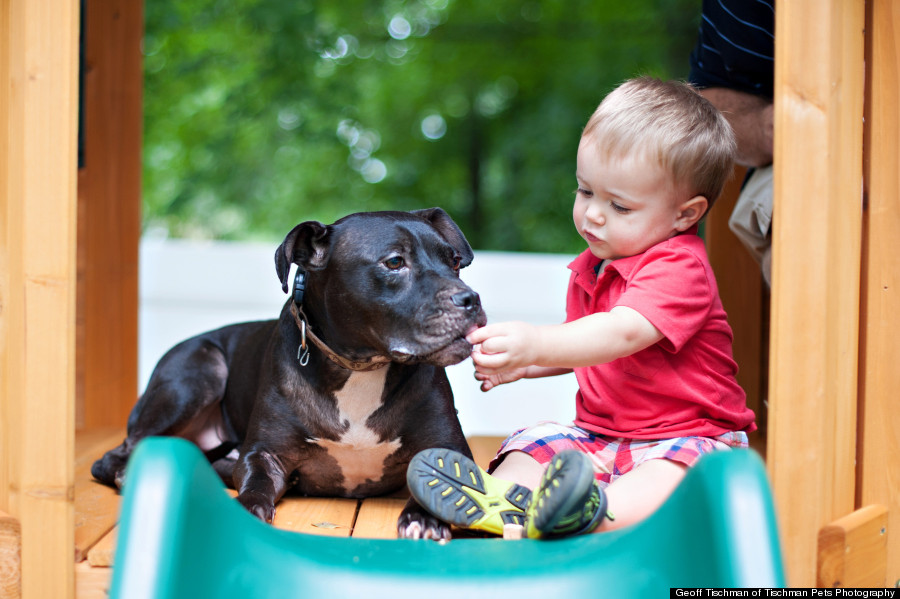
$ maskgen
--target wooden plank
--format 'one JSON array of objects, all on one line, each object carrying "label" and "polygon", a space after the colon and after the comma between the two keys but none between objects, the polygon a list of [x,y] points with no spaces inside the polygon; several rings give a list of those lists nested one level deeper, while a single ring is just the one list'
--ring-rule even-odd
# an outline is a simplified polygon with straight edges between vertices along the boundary
[{"label": "wooden plank", "polygon": [[143,79],[141,45],[143,37],[143,3],[129,0],[91,0],[85,15],[86,44],[84,86],[84,167],[80,178],[78,244],[78,354],[77,373],[80,391],[76,419],[78,427],[123,426],[137,397],[138,361],[137,355],[138,315],[138,255],[141,215],[141,189],[142,97]]},{"label": "wooden plank", "polygon": [[874,588],[886,587],[885,578],[887,565],[888,523],[888,512],[886,506],[874,505],[862,508],[822,528],[818,537],[818,558],[817,587]]},{"label": "wooden plank", "polygon": [[377,497],[375,498],[368,498],[362,501],[353,531],[351,536],[360,538],[397,539],[397,520],[403,508],[407,503],[407,499]]},{"label": "wooden plank", "polygon": [[764,361],[763,334],[764,297],[767,291],[759,266],[737,237],[728,227],[728,221],[738,198],[743,181],[746,175],[746,168],[737,166],[723,193],[717,200],[705,221],[704,237],[711,264],[716,277],[720,296],[734,334],[733,353],[739,368],[737,379],[747,395],[747,405],[755,412],[758,431],[754,437],[764,437],[767,413],[764,404],[766,372],[767,366]]},{"label": "wooden plank", "polygon": [[74,569],[75,573],[76,595],[77,599],[108,599],[112,573],[112,568],[99,568],[91,567],[87,562],[76,564]]},{"label": "wooden plank", "polygon": [[768,457],[768,465],[781,527],[788,580],[792,586],[809,587],[815,584],[817,537],[820,527],[854,510],[855,481],[859,290],[861,230],[864,2],[832,0],[798,0],[780,3],[776,12],[774,155],[774,199]]},{"label": "wooden plank", "polygon": [[289,497],[277,504],[275,518],[273,524],[278,528],[298,532],[328,536],[337,536],[348,537],[352,531],[358,507],[358,501],[353,499],[332,498]]},{"label": "wooden plank", "polygon": [[48,0],[13,0],[3,3],[7,18],[0,26],[8,69],[1,93],[6,96],[2,127],[7,129],[5,185],[0,187],[6,231],[3,261],[9,272],[8,296],[3,298],[5,378],[0,401],[5,407],[9,476],[8,506],[22,526],[22,596],[68,598],[74,594],[73,548],[75,359],[76,219],[76,164],[79,3]]},{"label": "wooden plank", "polygon": [[[118,518],[121,498],[116,490],[93,480],[88,476],[80,474],[75,484],[75,508],[74,529],[75,561],[79,562],[86,558],[89,550],[115,526]],[[82,469],[89,469],[89,466],[83,466]]]},{"label": "wooden plank", "polygon": [[75,484],[75,561],[79,562],[88,557],[90,549],[114,527],[118,518],[121,498],[116,490],[94,480],[90,472],[91,464],[108,450],[118,445],[124,437],[124,429],[116,427],[80,432],[76,435]]},{"label": "wooden plank", "polygon": [[114,561],[118,527],[115,527],[105,535],[96,543],[90,549],[87,554],[87,562],[93,567],[109,567],[113,565]]},{"label": "wooden plank", "polygon": [[[890,0],[875,0],[867,3],[866,85],[865,172],[865,191],[867,199],[865,218],[861,356],[859,471],[858,505],[882,504],[888,507],[888,530],[900,531],[900,413],[897,409],[896,392],[900,385],[900,346],[896,338],[900,325],[900,169],[900,150],[896,141],[900,136],[900,113],[896,110],[900,102],[900,5]],[[888,537],[886,577],[883,586],[894,586],[900,579],[900,532]]]},{"label": "wooden plank", "polygon": [[11,259],[17,249],[10,238],[8,223],[17,222],[18,217],[14,214],[18,207],[8,192],[8,171],[10,160],[11,141],[9,136],[10,104],[10,78],[9,74],[11,31],[5,24],[10,23],[10,2],[2,2],[0,6],[0,86],[0,160],[0,191],[0,510],[10,511],[11,465],[13,454],[12,441],[11,408],[7,393],[10,363],[14,360],[9,351],[10,297],[11,293],[10,280]]},{"label": "wooden plank", "polygon": [[0,599],[19,599],[21,595],[21,528],[18,521],[7,513],[0,511]]},{"label": "wooden plank", "polygon": [[91,464],[109,450],[121,444],[127,434],[124,426],[116,426],[114,427],[105,427],[77,430],[75,440],[75,464],[76,468],[85,464]]}]

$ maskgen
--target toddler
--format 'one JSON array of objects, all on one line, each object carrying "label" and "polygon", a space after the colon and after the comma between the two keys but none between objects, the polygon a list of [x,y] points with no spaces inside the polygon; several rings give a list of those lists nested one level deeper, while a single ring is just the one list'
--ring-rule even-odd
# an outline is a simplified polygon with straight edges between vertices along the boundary
[{"label": "toddler", "polygon": [[436,516],[455,525],[501,534],[505,523],[524,524],[528,538],[550,538],[623,527],[645,518],[663,503],[690,468],[707,452],[748,446],[747,433],[755,429],[754,416],[735,377],[737,368],[732,356],[732,335],[698,226],[731,174],[735,149],[734,135],[724,117],[688,84],[643,77],[624,82],[603,100],[584,128],[577,151],[574,225],[588,248],[570,264],[566,323],[539,327],[520,322],[493,323],[469,333],[477,376],[484,391],[516,380],[574,372],[578,382],[575,423],[568,425],[546,422],[514,433],[505,441],[486,474],[463,455],[437,447],[416,455],[408,470],[409,489],[418,502]]}]

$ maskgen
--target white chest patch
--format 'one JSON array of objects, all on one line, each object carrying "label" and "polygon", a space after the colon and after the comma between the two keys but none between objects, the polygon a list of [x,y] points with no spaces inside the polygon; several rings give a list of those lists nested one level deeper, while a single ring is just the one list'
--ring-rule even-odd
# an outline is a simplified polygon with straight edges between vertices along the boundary
[{"label": "white chest patch", "polygon": [[314,441],[326,450],[337,462],[342,470],[344,491],[349,493],[358,486],[369,481],[378,481],[382,478],[385,459],[399,449],[401,445],[400,438],[385,442],[381,441],[376,433],[366,425],[367,420],[382,404],[382,396],[388,367],[366,372],[353,372],[341,390],[335,393],[341,422],[349,424],[348,428],[337,441],[319,439]]}]

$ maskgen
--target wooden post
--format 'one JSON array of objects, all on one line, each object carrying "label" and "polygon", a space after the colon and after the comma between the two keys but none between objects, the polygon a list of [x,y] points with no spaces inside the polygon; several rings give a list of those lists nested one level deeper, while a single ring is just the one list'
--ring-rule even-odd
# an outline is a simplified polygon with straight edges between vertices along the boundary
[{"label": "wooden post", "polygon": [[141,45],[143,34],[143,3],[130,0],[89,0],[85,12],[85,59],[83,115],[84,164],[79,176],[77,378],[79,393],[75,423],[78,429],[124,425],[138,395],[138,256],[141,210],[141,160],[143,79]]},{"label": "wooden post", "polygon": [[867,204],[865,219],[863,290],[863,306],[860,402],[858,505],[882,504],[888,507],[888,529],[893,531],[888,537],[886,586],[893,586],[900,581],[900,411],[897,406],[897,394],[900,387],[900,346],[897,342],[897,332],[900,328],[900,190],[900,152],[896,143],[900,132],[900,74],[900,5],[890,0],[867,1],[866,85],[865,176]]},{"label": "wooden post", "polygon": [[747,170],[736,166],[734,175],[706,218],[705,231],[705,240],[710,259],[717,281],[721,298],[734,334],[733,353],[739,368],[737,379],[747,395],[747,404],[755,413],[760,438],[765,436],[767,412],[763,402],[764,398],[767,365],[763,362],[764,350],[763,327],[766,295],[765,285],[760,268],[748,251],[728,226],[728,221],[738,197]]},{"label": "wooden post", "polygon": [[776,20],[774,213],[768,450],[768,463],[780,523],[789,582],[795,586],[815,586],[818,532],[821,527],[854,510],[856,445],[859,288],[861,251],[864,6],[863,0],[795,0],[777,3]]},{"label": "wooden post", "polygon": [[8,399],[7,381],[10,375],[9,370],[11,358],[9,354],[9,322],[8,303],[10,296],[10,252],[12,248],[9,237],[9,220],[12,215],[13,207],[10,202],[8,177],[11,146],[9,133],[10,111],[10,63],[11,51],[10,2],[0,2],[0,148],[0,510],[7,512],[11,511],[11,476],[13,468],[11,434],[12,425],[10,421],[13,407]]},{"label": "wooden post", "polygon": [[21,528],[21,588],[24,599],[44,597],[65,598],[74,595],[74,569],[73,558],[74,520],[73,500],[74,464],[76,229],[76,160],[79,3],[50,0],[4,0],[0,5],[0,63],[4,64],[0,81],[0,175],[0,265],[4,273],[0,301],[0,359],[3,377],[0,384],[3,487],[0,493],[4,509],[17,519]]}]

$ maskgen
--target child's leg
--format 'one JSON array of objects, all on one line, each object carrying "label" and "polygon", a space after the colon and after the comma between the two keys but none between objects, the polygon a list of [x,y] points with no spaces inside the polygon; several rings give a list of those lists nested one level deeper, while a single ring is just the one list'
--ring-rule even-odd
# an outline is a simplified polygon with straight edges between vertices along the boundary
[{"label": "child's leg", "polygon": [[504,480],[517,483],[530,489],[535,489],[538,485],[546,467],[528,454],[521,451],[512,451],[505,455],[503,461],[492,471],[492,476]]},{"label": "child's leg", "polygon": [[604,532],[634,524],[646,518],[662,505],[684,477],[687,467],[683,464],[665,459],[653,459],[639,465],[607,486],[605,490],[608,502],[608,511],[615,516],[614,520],[604,519],[594,532]]},{"label": "child's leg", "polygon": [[[625,527],[644,520],[660,507],[684,478],[687,469],[692,466],[705,454],[714,451],[747,446],[746,434],[740,430],[713,437],[688,437],[648,441],[595,438],[595,443],[599,449],[593,453],[594,474],[601,484],[593,483],[598,492],[593,492],[580,475],[593,464],[584,452],[572,451],[559,452],[554,458],[534,493],[526,514],[526,527],[529,537],[548,538],[591,531],[602,532]],[[608,470],[596,471],[596,463],[606,464],[611,450],[614,455],[612,476],[607,477]],[[603,484],[603,478],[612,478],[611,482]],[[609,518],[597,518],[608,511]]]}]

